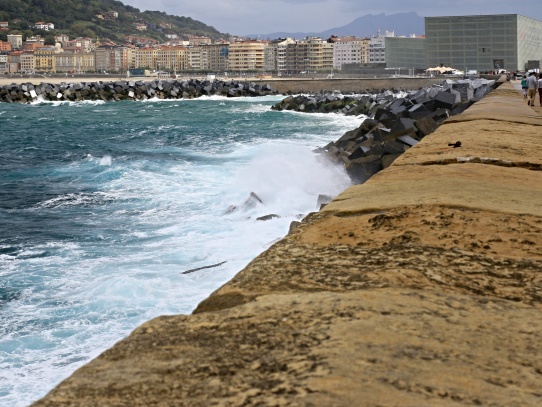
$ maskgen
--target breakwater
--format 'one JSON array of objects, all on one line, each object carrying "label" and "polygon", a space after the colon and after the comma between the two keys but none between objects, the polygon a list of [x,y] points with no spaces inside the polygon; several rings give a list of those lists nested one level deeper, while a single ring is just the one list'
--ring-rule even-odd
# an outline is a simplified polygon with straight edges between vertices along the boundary
[{"label": "breakwater", "polygon": [[26,80],[14,78],[16,82],[0,86],[0,101],[26,103],[34,101],[38,97],[51,101],[66,100],[74,101],[79,100],[103,100],[110,101],[130,99],[144,100],[150,98],[193,98],[204,95],[243,96],[252,96],[267,95],[271,93],[306,93],[329,92],[336,90],[343,92],[362,93],[380,93],[387,89],[402,90],[411,90],[430,86],[443,80],[439,78],[395,78],[363,79],[313,79],[228,80],[218,79],[211,81],[200,79],[187,79],[137,80],[133,79],[105,80],[98,78],[77,79],[71,78],[65,81],[58,78],[49,82],[39,82],[34,78]]},{"label": "breakwater", "polygon": [[396,77],[394,78],[378,78],[340,79],[314,79],[308,78],[302,79],[298,78],[294,79],[277,79],[255,80],[253,82],[261,85],[268,84],[275,90],[280,93],[317,93],[322,91],[331,92],[335,90],[339,90],[344,93],[380,93],[381,91],[393,89],[398,90],[411,90],[429,86],[443,82],[443,77]]},{"label": "breakwater", "polygon": [[[542,187],[540,180],[542,118],[529,109],[521,96],[507,82],[464,112],[445,121],[439,128],[366,183],[350,187],[319,212],[309,216],[292,233],[268,249],[200,305],[193,315],[163,316],[143,324],[128,337],[73,374],[34,406],[76,406],[220,405],[239,406],[272,405],[306,406],[449,405],[539,406],[542,357],[540,313],[542,293]],[[458,149],[448,145],[450,140],[463,142]]]},{"label": "breakwater", "polygon": [[164,99],[189,99],[204,96],[222,95],[227,97],[254,96],[264,96],[276,93],[268,84],[258,84],[250,82],[236,81],[203,80],[193,79],[182,81],[170,79],[164,80],[142,81],[123,80],[104,82],[78,82],[57,84],[53,83],[45,83],[35,84],[31,83],[13,84],[0,87],[0,101],[11,103],[27,103],[39,100],[56,101],[72,101],[95,100],[111,101],[128,100],[145,100],[153,98]]},{"label": "breakwater", "polygon": [[290,110],[311,113],[338,113],[357,116],[362,115],[367,117],[359,127],[346,133],[338,140],[318,150],[335,162],[343,164],[352,181],[357,184],[364,182],[379,171],[390,166],[399,156],[433,132],[447,119],[463,112],[474,103],[480,100],[496,87],[497,82],[493,80],[478,79],[476,80],[449,80],[412,92],[385,91],[375,95],[347,95],[325,94],[290,96],[272,107],[276,110]]}]

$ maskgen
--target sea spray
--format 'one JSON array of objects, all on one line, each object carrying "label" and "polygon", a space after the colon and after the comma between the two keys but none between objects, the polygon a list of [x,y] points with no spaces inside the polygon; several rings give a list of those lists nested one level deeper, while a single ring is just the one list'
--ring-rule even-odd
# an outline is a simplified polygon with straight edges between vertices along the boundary
[{"label": "sea spray", "polygon": [[[350,184],[342,169],[322,163],[313,151],[359,125],[359,119],[335,115],[311,115],[269,110],[279,97],[236,99],[214,97],[188,100],[104,103],[47,103],[2,106],[0,141],[0,405],[25,406],[40,397],[76,369],[130,333],[136,326],[158,315],[191,312],[197,304],[234,275],[263,250],[287,233],[289,224],[303,214],[314,211],[318,194],[336,195]],[[226,214],[229,205],[241,207],[251,191],[260,195],[264,204]],[[183,275],[182,271],[225,261],[221,266]],[[274,213],[280,217],[263,222],[255,218]]]}]

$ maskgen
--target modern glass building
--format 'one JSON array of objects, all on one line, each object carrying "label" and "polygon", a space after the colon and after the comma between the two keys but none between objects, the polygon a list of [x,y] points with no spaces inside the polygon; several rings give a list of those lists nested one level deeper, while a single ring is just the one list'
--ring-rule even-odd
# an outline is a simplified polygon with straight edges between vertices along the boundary
[{"label": "modern glass building", "polygon": [[386,66],[388,68],[427,68],[426,55],[426,39],[419,37],[386,37],[385,40]]},{"label": "modern glass building", "polygon": [[542,22],[523,16],[515,14],[498,15],[460,16],[436,17],[425,17],[426,50],[427,64],[432,67],[442,64],[461,70],[467,70],[488,71],[502,69],[510,71],[522,71],[542,61]]}]

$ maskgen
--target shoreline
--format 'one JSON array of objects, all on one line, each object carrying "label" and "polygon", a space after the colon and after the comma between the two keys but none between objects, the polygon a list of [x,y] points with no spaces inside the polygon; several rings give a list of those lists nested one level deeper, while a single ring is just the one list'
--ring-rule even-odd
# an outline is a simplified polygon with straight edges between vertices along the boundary
[{"label": "shoreline", "polygon": [[[250,82],[261,86],[270,85],[274,91],[281,93],[294,92],[302,92],[317,93],[321,91],[333,91],[340,88],[342,92],[358,92],[362,90],[379,90],[392,88],[401,89],[415,89],[441,82],[447,77],[419,78],[392,78],[348,79],[309,79],[289,78],[281,79],[235,78],[217,78],[217,80],[228,82],[232,81],[245,83]],[[136,81],[151,82],[157,80],[167,81],[163,79],[145,77],[129,78],[118,76],[113,77],[62,77],[28,78],[0,78],[0,87],[14,85],[29,84],[38,85],[42,83],[57,85],[64,84],[68,85],[78,83],[106,83],[118,81]],[[196,80],[205,81],[205,77],[196,77],[192,78],[179,78],[178,81]]]},{"label": "shoreline", "polygon": [[[69,377],[33,406],[92,406],[96,403],[137,406],[156,404],[222,405],[356,405],[362,399],[366,405],[420,405],[479,404],[536,406],[540,401],[537,369],[542,368],[542,325],[535,323],[542,308],[542,187],[540,183],[542,117],[528,107],[512,83],[505,83],[458,116],[453,117],[364,184],[350,187],[317,213],[310,215],[291,233],[256,258],[235,277],[204,300],[191,315],[163,316],[150,321]],[[449,141],[462,140],[462,148],[449,148]]]}]

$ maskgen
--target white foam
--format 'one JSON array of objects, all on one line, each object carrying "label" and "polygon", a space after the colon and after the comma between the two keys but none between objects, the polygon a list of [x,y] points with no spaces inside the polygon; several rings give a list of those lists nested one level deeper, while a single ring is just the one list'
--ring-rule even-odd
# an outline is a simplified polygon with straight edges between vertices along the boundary
[{"label": "white foam", "polygon": [[107,156],[102,157],[99,162],[99,165],[102,166],[111,166],[112,164],[112,157],[107,155]]},{"label": "white foam", "polygon": [[[221,148],[205,145],[191,154],[198,159],[161,162],[149,160],[122,161],[122,157],[88,155],[57,170],[61,173],[108,175],[118,170],[118,174],[103,182],[99,191],[63,194],[45,201],[31,209],[55,213],[61,210],[69,211],[75,221],[89,228],[89,238],[74,242],[61,240],[22,249],[15,261],[12,256],[0,256],[3,279],[25,270],[26,283],[16,298],[4,306],[0,322],[0,404],[21,407],[40,397],[77,368],[125,336],[139,324],[158,315],[188,313],[211,292],[230,279],[263,250],[287,233],[290,222],[298,219],[298,215],[314,211],[318,194],[336,195],[350,184],[341,167],[330,167],[313,153],[311,149],[336,139],[344,130],[359,126],[360,119],[338,115],[314,114],[299,122],[284,122],[282,130],[291,126],[291,137],[274,139],[273,130],[243,142],[223,142]],[[221,108],[235,110],[250,117],[266,114],[286,116],[284,112],[268,112],[269,106],[257,98],[246,100],[223,99]],[[253,208],[242,207],[251,191],[259,195],[264,203]],[[183,275],[181,271],[224,262],[222,266]],[[281,217],[268,221],[256,221],[257,217],[274,213]],[[163,132],[176,131],[170,125],[161,125],[154,131]],[[224,213],[230,204],[242,209],[229,214]],[[33,281],[39,281],[42,290],[36,290]],[[178,147],[168,147],[168,151],[183,151]],[[217,103],[207,99],[196,103]],[[172,106],[161,104],[158,110]],[[106,200],[106,209],[100,206]]]}]

